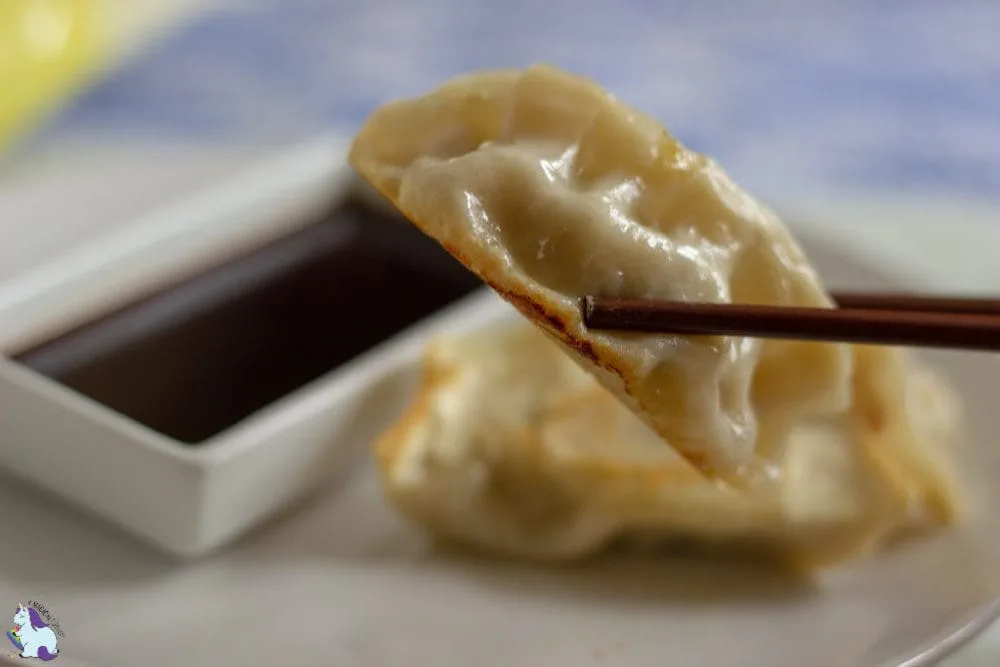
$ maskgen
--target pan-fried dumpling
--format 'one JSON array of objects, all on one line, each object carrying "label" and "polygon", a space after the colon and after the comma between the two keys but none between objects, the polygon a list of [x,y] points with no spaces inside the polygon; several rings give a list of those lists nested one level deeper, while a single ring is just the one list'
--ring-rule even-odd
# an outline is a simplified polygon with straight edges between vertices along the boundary
[{"label": "pan-fried dumpling", "polygon": [[851,355],[844,345],[720,337],[698,337],[589,331],[582,325],[579,298],[588,295],[826,307],[833,305],[803,253],[773,213],[736,186],[714,162],[683,147],[654,120],[623,105],[593,83],[549,67],[536,66],[523,71],[490,71],[457,78],[424,97],[387,104],[369,118],[352,145],[350,160],[357,170],[421,229],[436,240],[547,333],[679,453],[705,473],[743,484],[762,470],[769,459],[779,458],[787,430],[800,419],[843,411],[850,395]]},{"label": "pan-fried dumpling", "polygon": [[776,484],[737,493],[714,484],[661,441],[658,436],[541,333],[521,322],[431,344],[424,358],[422,385],[407,412],[376,444],[382,484],[395,505],[407,515],[450,540],[518,557],[559,561],[590,555],[621,536],[661,541],[679,537],[715,547],[751,547],[802,569],[825,565],[868,551],[904,528],[948,522],[956,517],[959,502],[946,464],[947,443],[957,423],[952,395],[934,376],[905,364],[905,358],[859,347],[861,381],[869,388],[843,417],[797,425],[791,432],[780,463],[783,473]]}]

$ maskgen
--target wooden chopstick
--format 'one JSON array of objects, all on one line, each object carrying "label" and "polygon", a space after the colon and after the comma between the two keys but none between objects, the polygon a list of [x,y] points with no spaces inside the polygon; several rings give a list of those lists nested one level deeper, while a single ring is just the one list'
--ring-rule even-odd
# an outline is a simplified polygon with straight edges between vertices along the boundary
[{"label": "wooden chopstick", "polygon": [[[854,303],[857,307],[832,309],[697,303],[653,300],[603,298],[594,296],[584,297],[582,307],[584,325],[591,329],[699,335],[734,335],[751,337],[976,350],[1000,350],[1000,303],[983,300],[961,300],[955,310],[949,311],[945,300],[928,297],[909,297],[909,307],[889,308],[901,297],[890,295],[856,295],[842,295],[837,303]],[[932,310],[932,301],[937,301],[941,310]],[[885,307],[863,307],[882,303]]]},{"label": "wooden chopstick", "polygon": [[878,309],[949,313],[990,314],[1000,315],[1000,299],[943,297],[895,293],[834,292],[831,296],[840,308],[855,309]]}]

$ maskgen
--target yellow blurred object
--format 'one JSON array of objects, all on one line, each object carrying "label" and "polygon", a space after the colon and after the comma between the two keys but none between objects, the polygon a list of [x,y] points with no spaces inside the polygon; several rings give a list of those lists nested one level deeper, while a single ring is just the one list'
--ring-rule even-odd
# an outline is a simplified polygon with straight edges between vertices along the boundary
[{"label": "yellow blurred object", "polygon": [[104,4],[102,0],[0,0],[0,150],[6,148],[15,139],[44,118],[80,88],[96,72],[106,45],[106,39],[102,32]]}]

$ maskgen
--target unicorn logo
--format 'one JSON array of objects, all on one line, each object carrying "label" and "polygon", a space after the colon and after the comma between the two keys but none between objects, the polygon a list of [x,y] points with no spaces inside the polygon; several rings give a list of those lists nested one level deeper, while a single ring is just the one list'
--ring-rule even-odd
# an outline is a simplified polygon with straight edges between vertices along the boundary
[{"label": "unicorn logo", "polygon": [[20,658],[36,658],[47,661],[56,657],[58,653],[56,633],[42,618],[39,612],[34,606],[19,605],[13,617],[13,630],[7,633],[8,638],[20,652]]}]

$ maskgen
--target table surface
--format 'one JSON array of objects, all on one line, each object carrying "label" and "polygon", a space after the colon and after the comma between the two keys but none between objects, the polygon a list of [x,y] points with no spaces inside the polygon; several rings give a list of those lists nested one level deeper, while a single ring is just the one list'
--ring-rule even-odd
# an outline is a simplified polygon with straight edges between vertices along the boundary
[{"label": "table surface", "polygon": [[[535,0],[419,0],[338,1],[264,0],[236,3],[183,3],[183,9],[153,12],[168,3],[108,0],[145,30],[159,30],[167,20],[184,22],[115,71],[19,148],[0,170],[0,234],[16,242],[0,244],[0,289],[37,264],[52,261],[84,240],[125,227],[135,218],[286,144],[331,129],[350,133],[373,106],[389,97],[420,93],[446,77],[472,68],[550,62],[594,77],[628,102],[660,118],[687,144],[717,156],[737,180],[773,203],[819,219],[873,257],[887,257],[936,288],[980,290],[1000,284],[1000,268],[990,260],[1000,241],[1000,87],[999,6],[991,2],[914,2],[689,0],[676,2]],[[61,656],[62,664],[124,664],[111,647],[85,638],[106,635],[116,622],[113,609],[131,609],[133,631],[152,637],[174,603],[215,605],[228,596],[253,604],[235,594],[253,556],[250,546],[192,568],[177,570],[108,530],[16,486],[0,485],[0,528],[39,555],[26,569],[0,558],[0,604],[29,597],[44,600],[72,634],[81,654]],[[948,667],[970,667],[1000,663],[999,628],[951,659]],[[274,593],[280,596],[283,572],[271,572]],[[14,517],[32,516],[29,529]],[[119,29],[131,19],[119,13]]]}]

